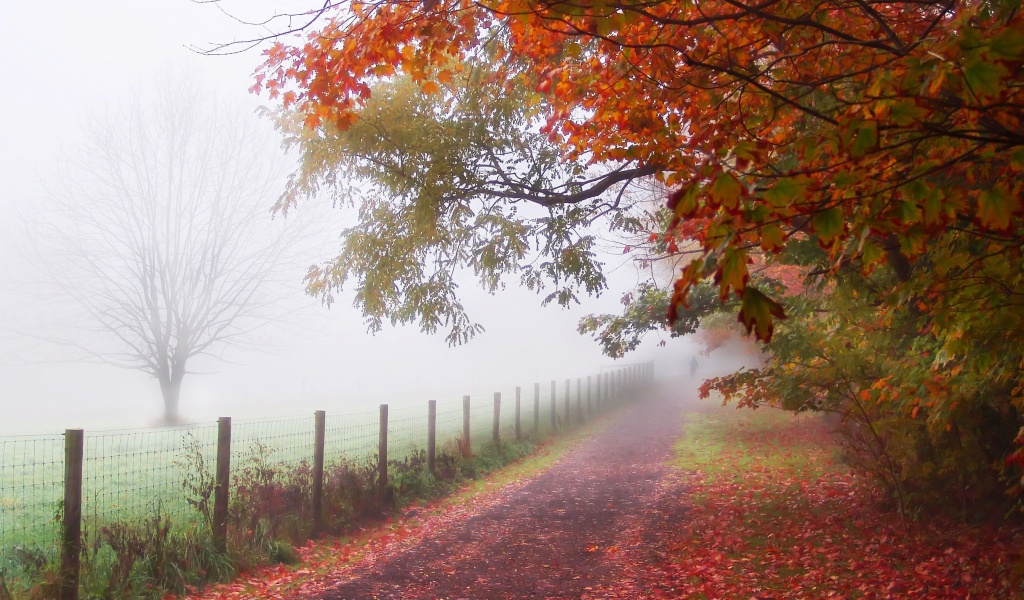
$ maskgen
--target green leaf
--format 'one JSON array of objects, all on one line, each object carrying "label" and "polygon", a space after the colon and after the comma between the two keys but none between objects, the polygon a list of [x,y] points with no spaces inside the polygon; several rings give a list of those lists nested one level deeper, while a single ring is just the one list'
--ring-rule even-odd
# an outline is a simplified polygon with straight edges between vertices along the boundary
[{"label": "green leaf", "polygon": [[1024,59],[1024,32],[1018,29],[1008,27],[992,38],[990,45],[990,50],[992,54],[1000,58],[1019,60]]},{"label": "green leaf", "polygon": [[761,245],[763,249],[770,252],[776,252],[782,249],[785,238],[785,233],[778,225],[772,224],[768,224],[760,228]]},{"label": "green leaf", "polygon": [[746,170],[750,163],[756,163],[760,161],[760,153],[755,143],[748,141],[740,141],[733,149],[732,153],[735,160],[737,169]]},{"label": "green leaf", "polygon": [[963,67],[964,76],[971,91],[980,99],[992,98],[998,96],[1003,89],[1002,79],[1008,73],[1002,66],[986,60],[981,55],[974,55]]},{"label": "green leaf", "polygon": [[674,212],[676,217],[681,218],[692,215],[698,207],[698,196],[699,186],[692,184],[683,187],[673,192],[669,197],[667,203],[667,207]]},{"label": "green leaf", "polygon": [[910,202],[897,202],[894,208],[894,214],[899,221],[904,224],[913,224],[921,221],[923,213],[921,207],[914,203]]},{"label": "green leaf", "polygon": [[921,121],[929,112],[911,100],[904,100],[892,104],[890,108],[890,119],[896,124],[902,126],[910,125],[917,121]]},{"label": "green leaf", "polygon": [[849,148],[851,156],[858,158],[862,157],[874,148],[878,146],[878,136],[877,123],[873,121],[863,121],[853,131],[852,140]]},{"label": "green leaf", "polygon": [[755,288],[747,287],[742,295],[742,303],[738,319],[744,326],[749,335],[752,331],[758,340],[767,342],[771,340],[774,330],[774,320],[784,320],[786,316],[783,307],[777,302],[768,297]]},{"label": "green leaf", "polygon": [[1003,187],[996,187],[985,191],[979,194],[977,219],[983,226],[1002,231],[1009,229],[1013,213],[1020,211],[1021,207],[1020,199],[1010,194]]},{"label": "green leaf", "polygon": [[720,287],[720,297],[723,301],[727,296],[730,288],[741,294],[749,277],[747,266],[750,260],[745,251],[737,248],[728,248],[725,252],[716,275],[716,279]]},{"label": "green leaf", "polygon": [[738,201],[743,192],[743,187],[735,177],[728,173],[723,172],[717,176],[710,186],[709,193],[712,199],[728,210],[735,209],[738,205]]},{"label": "green leaf", "polygon": [[1011,156],[1010,165],[1014,170],[1019,172],[1024,171],[1024,147],[1015,149]]},{"label": "green leaf", "polygon": [[812,219],[812,226],[818,236],[819,242],[823,247],[827,247],[831,245],[835,239],[842,235],[845,226],[842,212],[837,206],[817,213]]},{"label": "green leaf", "polygon": [[865,270],[870,270],[882,262],[885,257],[885,251],[877,245],[871,242],[864,242],[860,255],[862,264]]},{"label": "green leaf", "polygon": [[774,207],[782,207],[801,202],[807,198],[810,187],[813,182],[811,178],[804,176],[797,176],[795,177],[785,177],[777,180],[773,186],[765,192],[764,196],[768,203]]}]

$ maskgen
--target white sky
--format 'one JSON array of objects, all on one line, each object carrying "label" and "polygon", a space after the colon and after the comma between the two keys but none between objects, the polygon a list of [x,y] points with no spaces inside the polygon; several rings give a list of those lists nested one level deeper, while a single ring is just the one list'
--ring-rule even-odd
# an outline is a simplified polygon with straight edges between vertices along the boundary
[{"label": "white sky", "polygon": [[[373,337],[366,335],[361,316],[344,299],[329,310],[315,310],[299,332],[268,331],[264,352],[228,350],[216,374],[187,377],[183,386],[182,413],[196,419],[302,414],[317,409],[346,410],[359,406],[373,408],[379,403],[458,399],[462,393],[483,394],[569,377],[585,376],[612,362],[601,355],[595,342],[574,332],[579,317],[588,313],[617,311],[620,294],[637,277],[628,267],[613,274],[609,293],[576,309],[541,308],[539,296],[514,288],[493,297],[473,288],[465,288],[465,306],[488,330],[465,346],[450,350],[441,335],[424,336],[415,327],[387,329]],[[5,210],[0,235],[6,236],[18,212],[44,201],[40,188],[62,148],[75,147],[85,117],[100,112],[151,81],[155,72],[185,67],[216,86],[221,95],[241,97],[254,106],[260,101],[245,93],[260,57],[255,50],[238,56],[206,57],[187,50],[187,46],[244,37],[251,33],[213,7],[184,0],[117,0],[25,2],[0,2],[0,71],[5,79],[0,99],[0,192]],[[158,385],[144,373],[92,365],[24,365],[8,358],[0,367],[0,435],[54,431],[69,427],[107,428],[145,425],[158,417],[162,409]],[[633,362],[657,356],[669,366],[689,344],[675,340],[665,350],[651,347],[625,360]],[[24,341],[0,334],[0,357],[17,356]],[[0,270],[16,259],[6,240],[0,240]],[[0,297],[0,310],[10,310],[12,299]],[[249,11],[259,3],[243,2]],[[320,258],[331,257],[332,246]]]}]

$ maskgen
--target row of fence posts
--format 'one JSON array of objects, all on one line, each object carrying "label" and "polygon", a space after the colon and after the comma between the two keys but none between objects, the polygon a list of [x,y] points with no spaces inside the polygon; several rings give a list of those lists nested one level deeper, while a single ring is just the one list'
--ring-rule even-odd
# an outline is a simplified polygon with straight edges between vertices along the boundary
[{"label": "row of fence posts", "polygon": [[[61,600],[77,600],[81,551],[83,459],[84,455],[84,429],[66,429],[65,434],[65,463],[61,555]],[[224,552],[226,548],[229,495],[231,443],[231,417],[220,417],[218,423],[213,522],[213,539],[218,550]],[[653,363],[641,363],[597,375],[595,403],[599,406],[619,397],[629,388],[653,380]],[[312,535],[319,535],[322,525],[322,496],[324,475],[325,411],[314,411],[315,422],[311,493]],[[382,492],[388,484],[388,404],[381,404],[380,411],[377,482]],[[427,436],[427,468],[434,472],[436,452],[436,401],[431,399],[428,403]],[[466,448],[471,448],[471,427],[470,396],[463,396],[463,439]],[[500,445],[501,392],[495,392],[494,399],[492,442]],[[516,441],[522,438],[521,413],[521,388],[516,386],[514,432]],[[556,383],[553,379],[551,383],[550,419],[552,432],[558,429]],[[539,431],[541,414],[540,383],[534,385],[534,432]],[[577,423],[585,421],[582,390],[583,379],[578,377],[576,386]],[[571,379],[565,379],[565,427],[571,423]],[[594,410],[591,400],[592,376],[586,376],[586,409],[588,416]]]}]

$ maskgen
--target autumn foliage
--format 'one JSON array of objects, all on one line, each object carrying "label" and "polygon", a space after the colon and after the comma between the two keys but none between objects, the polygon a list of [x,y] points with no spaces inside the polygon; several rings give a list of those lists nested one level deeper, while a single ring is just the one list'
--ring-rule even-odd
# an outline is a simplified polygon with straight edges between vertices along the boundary
[{"label": "autumn foliage", "polygon": [[[451,83],[471,69],[494,97],[516,97],[520,127],[540,131],[565,162],[609,172],[601,193],[632,178],[655,176],[668,193],[652,242],[668,255],[696,242],[694,259],[681,265],[668,292],[649,288],[621,319],[603,316],[584,324],[615,355],[636,346],[636,334],[663,323],[648,310],[657,307],[686,330],[709,311],[709,289],[775,357],[765,368],[710,385],[748,404],[777,404],[796,410],[828,410],[843,414],[863,443],[864,469],[875,472],[905,508],[949,484],[962,490],[962,513],[993,488],[992,478],[1017,479],[1024,460],[1011,444],[1022,422],[1024,294],[1021,248],[1024,243],[1024,21],[1018,0],[892,2],[784,1],[538,2],[526,0],[420,0],[399,2],[350,2],[332,6],[302,41],[282,40],[272,46],[253,86],[297,113],[308,132],[344,131],[359,121],[379,84],[407,77],[435,102],[436,115],[458,96]],[[542,195],[545,180],[538,177],[534,196],[501,192],[490,198],[585,207],[596,195]]]},{"label": "autumn foliage", "polygon": [[1022,170],[1020,69],[1024,61],[1024,30],[1017,2],[766,2],[596,2],[572,3],[507,0],[478,3],[464,1],[351,3],[339,5],[326,23],[299,45],[274,44],[255,85],[303,113],[307,127],[349,127],[370,95],[373,82],[403,73],[419,82],[424,93],[437,93],[465,59],[486,52],[502,65],[488,85],[498,90],[529,81],[538,93],[522,102],[538,105],[545,133],[562,147],[565,158],[614,165],[629,163],[651,168],[673,190],[669,204],[679,219],[708,218],[711,224],[700,234],[705,256],[682,271],[674,301],[684,303],[691,284],[714,274],[723,297],[732,291],[744,297],[743,317],[760,338],[768,339],[771,321],[782,313],[775,300],[757,290],[746,296],[751,248],[777,252],[798,232],[811,233],[827,252],[833,266],[856,259],[865,271],[887,261],[902,269],[950,230],[1011,244],[1019,239]]}]

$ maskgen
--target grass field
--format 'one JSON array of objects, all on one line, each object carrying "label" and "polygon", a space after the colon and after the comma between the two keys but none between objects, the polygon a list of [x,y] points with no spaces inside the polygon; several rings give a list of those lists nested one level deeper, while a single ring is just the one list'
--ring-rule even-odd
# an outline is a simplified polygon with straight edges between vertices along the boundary
[{"label": "grass field", "polygon": [[[199,461],[212,472],[216,455],[217,423],[157,428],[85,432],[83,471],[83,516],[86,528],[151,514],[158,508],[178,524],[195,522],[199,517],[185,500],[182,483],[188,473],[197,469]],[[13,547],[54,548],[59,529],[56,521],[63,494],[64,468],[64,435],[0,437],[0,565]],[[269,450],[272,463],[296,464],[313,459],[314,419],[312,415],[287,418],[236,420],[232,423],[232,467],[243,465],[257,443]],[[325,463],[344,459],[361,463],[375,458],[378,451],[379,409],[354,413],[326,414]],[[400,459],[427,446],[427,405],[422,405],[389,407],[389,459]],[[492,440],[494,397],[473,397],[471,404],[471,436],[474,446]],[[440,447],[463,433],[463,408],[461,400],[437,404],[437,440]],[[501,436],[508,440],[514,435],[515,389],[504,391],[501,398]],[[531,432],[534,426],[534,391],[532,386],[521,391],[521,430]],[[551,397],[541,385],[541,433],[548,431]],[[564,395],[560,384],[557,398],[559,419],[564,419]],[[577,417],[576,387],[573,381],[571,415]],[[586,407],[586,388],[584,382],[582,405]]]}]

